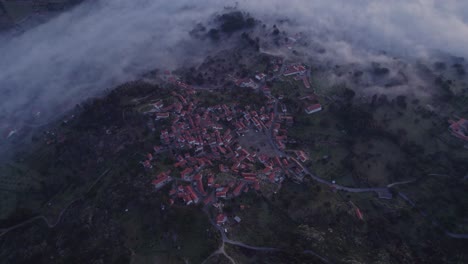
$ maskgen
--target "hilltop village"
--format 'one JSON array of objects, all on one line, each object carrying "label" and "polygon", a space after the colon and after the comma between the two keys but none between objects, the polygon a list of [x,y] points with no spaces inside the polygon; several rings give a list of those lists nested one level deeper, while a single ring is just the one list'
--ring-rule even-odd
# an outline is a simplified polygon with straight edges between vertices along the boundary
[{"label": "hilltop village", "polygon": [[[265,98],[263,106],[244,105],[239,103],[231,104],[221,104],[208,107],[202,106],[196,96],[197,90],[183,82],[166,70],[163,77],[170,83],[182,88],[179,93],[171,92],[176,101],[169,104],[162,100],[157,100],[144,107],[144,112],[154,117],[154,127],[164,121],[169,123],[168,128],[163,128],[160,134],[161,144],[154,146],[152,153],[147,153],[146,159],[140,162],[150,174],[155,175],[152,184],[158,191],[165,186],[170,186],[168,205],[178,204],[185,205],[201,204],[217,208],[219,212],[216,221],[218,225],[225,223],[227,218],[222,209],[224,200],[240,196],[244,193],[269,188],[278,191],[286,177],[298,182],[307,174],[303,164],[310,159],[303,150],[285,150],[288,139],[288,127],[294,126],[294,117],[288,113],[286,106],[280,103],[280,99],[271,95],[270,88],[263,83],[267,75],[263,73],[256,74],[254,79],[232,79],[239,89],[248,87],[258,90]],[[282,67],[278,66],[274,68],[277,75],[288,76],[304,80],[305,88],[310,88],[305,66],[297,64]],[[157,166],[158,154],[170,150],[175,158],[170,169],[161,172]],[[312,99],[310,105],[304,108],[307,114],[317,113],[323,107]],[[252,146],[255,141],[260,142],[261,147]],[[315,96],[301,98],[307,102]],[[235,217],[236,222],[240,222],[239,217]]]},{"label": "hilltop village", "polygon": [[[284,180],[288,178],[296,182],[301,182],[305,176],[310,174],[305,163],[309,162],[309,154],[300,149],[287,149],[288,137],[288,128],[294,126],[295,117],[289,113],[281,94],[274,96],[266,84],[266,80],[273,80],[278,77],[291,79],[302,83],[308,94],[297,99],[303,102],[302,108],[305,114],[310,115],[322,110],[318,95],[314,93],[309,80],[310,70],[307,66],[297,63],[287,64],[281,59],[275,59],[269,73],[254,73],[251,78],[237,78],[227,75],[231,82],[240,89],[251,89],[265,97],[262,105],[251,105],[240,102],[227,104],[225,103],[208,106],[201,104],[197,94],[202,87],[187,84],[178,76],[168,71],[164,72],[162,79],[167,83],[179,88],[178,92],[171,92],[173,100],[156,99],[143,107],[141,111],[152,118],[152,127],[162,127],[159,137],[161,143],[153,147],[153,152],[146,154],[146,159],[141,161],[142,166],[152,178],[151,182],[157,192],[164,189],[169,197],[167,205],[177,204],[181,206],[200,205],[206,208],[215,208],[217,225],[221,226],[227,222],[238,223],[242,220],[232,213],[232,222],[223,211],[224,203],[228,200],[238,197],[247,192],[259,192],[265,195],[270,195],[279,191]],[[459,122],[451,121],[450,130],[454,136],[466,140],[466,121],[462,118]],[[158,154],[167,151],[172,153],[173,163],[162,171],[158,166]],[[356,206],[356,216],[362,220],[364,216]],[[392,196],[388,193],[379,193],[379,198]],[[334,181],[329,187],[334,188]],[[240,210],[244,209],[242,204]]]}]

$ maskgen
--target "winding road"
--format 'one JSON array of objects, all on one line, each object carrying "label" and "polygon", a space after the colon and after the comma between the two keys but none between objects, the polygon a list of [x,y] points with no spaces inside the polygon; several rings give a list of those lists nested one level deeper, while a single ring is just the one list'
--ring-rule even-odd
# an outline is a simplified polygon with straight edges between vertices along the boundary
[{"label": "winding road", "polygon": [[[392,198],[392,195],[388,188],[398,184],[403,184],[404,182],[390,184],[386,187],[356,188],[348,187],[335,184],[317,176],[311,172],[308,168],[304,167],[304,172],[308,175],[314,180],[337,190],[355,193],[369,192],[373,192],[377,193],[380,198],[385,198],[389,199]],[[272,146],[276,153],[280,157],[284,157],[291,158],[291,156],[284,152],[280,150],[273,140],[273,127],[277,120],[278,116],[278,99],[275,99],[274,112],[274,119],[269,129],[268,133],[268,137],[270,145]]]},{"label": "winding road", "polygon": [[[235,260],[226,253],[224,248],[225,244],[229,244],[240,247],[256,251],[269,252],[285,252],[284,249],[269,247],[261,247],[248,245],[242,242],[229,239],[221,226],[217,225],[210,216],[206,206],[203,211],[206,213],[209,220],[213,227],[216,228],[221,235],[222,241],[220,248],[207,257],[203,263],[205,263],[213,256],[218,254],[222,254],[226,256],[231,262],[235,264]],[[321,256],[317,253],[311,250],[304,250],[302,254],[307,254],[312,255],[320,259],[325,263],[330,263],[330,261],[324,257]]]},{"label": "winding road", "polygon": [[441,229],[448,236],[452,238],[459,239],[468,239],[468,234],[464,234],[454,233],[450,232],[441,225],[436,219],[432,217],[426,212],[418,207],[414,201],[409,198],[406,194],[402,192],[398,192],[399,197],[400,197],[408,203],[413,208],[417,209],[421,216],[425,218],[430,220],[432,224]]}]

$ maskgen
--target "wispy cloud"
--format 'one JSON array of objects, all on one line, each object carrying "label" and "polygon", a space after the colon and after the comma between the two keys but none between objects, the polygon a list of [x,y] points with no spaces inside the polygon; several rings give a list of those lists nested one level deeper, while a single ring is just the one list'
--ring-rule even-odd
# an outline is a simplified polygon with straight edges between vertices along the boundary
[{"label": "wispy cloud", "polygon": [[[32,117],[36,111],[43,111],[43,118],[51,117],[90,96],[94,96],[116,84],[130,80],[155,67],[174,68],[203,58],[214,47],[190,38],[188,33],[197,22],[206,22],[215,12],[221,12],[226,5],[235,5],[234,1],[203,0],[199,1],[98,0],[87,2],[43,24],[15,37],[0,37],[0,122],[21,123]],[[468,2],[453,0],[438,1],[434,0],[407,1],[403,0],[386,1],[382,0],[333,0],[329,1],[309,0],[258,0],[254,1],[240,0],[238,8],[248,11],[254,16],[271,24],[279,18],[289,18],[295,26],[297,31],[309,32],[312,38],[329,46],[336,60],[358,61],[366,58],[365,50],[385,50],[400,56],[428,56],[434,49],[460,56],[468,56]]]}]

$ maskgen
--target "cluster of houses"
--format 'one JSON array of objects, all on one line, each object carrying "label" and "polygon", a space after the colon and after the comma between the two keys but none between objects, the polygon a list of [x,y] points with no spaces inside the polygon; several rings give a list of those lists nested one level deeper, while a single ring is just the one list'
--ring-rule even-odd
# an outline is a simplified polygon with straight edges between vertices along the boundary
[{"label": "cluster of houses", "polygon": [[[249,149],[241,145],[238,139],[250,131],[258,133],[271,133],[272,138],[280,149],[285,149],[286,136],[287,130],[281,125],[293,122],[292,117],[285,114],[275,117],[274,108],[274,98],[267,97],[266,105],[256,109],[251,106],[230,105],[222,104],[209,107],[201,107],[194,95],[195,91],[183,83],[174,81],[177,86],[186,88],[172,94],[176,101],[167,106],[161,99],[152,103],[154,119],[156,123],[163,119],[170,119],[170,125],[160,133],[161,145],[155,146],[153,153],[149,153],[142,164],[149,172],[156,175],[152,182],[155,188],[159,189],[169,184],[173,187],[169,190],[170,204],[176,202],[188,205],[194,204],[217,205],[220,199],[231,199],[251,190],[260,191],[262,184],[268,183],[280,185],[286,177],[303,177],[304,168],[302,162],[308,161],[308,156],[302,151],[295,151],[296,157],[280,157],[273,155],[262,154],[253,149]],[[158,173],[156,154],[162,151],[171,151],[174,155],[174,162],[169,170]],[[218,222],[223,222],[225,218],[221,217]]]}]

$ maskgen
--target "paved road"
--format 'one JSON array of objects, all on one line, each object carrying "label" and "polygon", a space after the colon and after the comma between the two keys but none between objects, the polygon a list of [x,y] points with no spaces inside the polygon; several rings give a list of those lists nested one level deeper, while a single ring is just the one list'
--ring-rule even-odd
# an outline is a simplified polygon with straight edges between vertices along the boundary
[{"label": "paved road", "polygon": [[392,183],[387,185],[387,188],[391,188],[398,185],[406,184],[411,183],[416,181],[418,179],[411,179],[411,180],[396,182]]},{"label": "paved road", "polygon": [[[380,198],[391,198],[392,196],[389,190],[390,187],[393,186],[391,183],[389,187],[359,188],[355,188],[343,186],[336,184],[334,184],[324,179],[319,177],[314,174],[308,169],[304,167],[304,172],[308,175],[314,180],[337,190],[341,190],[343,191],[356,193],[367,192],[376,192]],[[284,152],[279,149],[277,145],[273,140],[273,124],[277,121],[278,115],[278,99],[276,99],[274,107],[274,119],[268,133],[268,137],[270,145],[272,146],[278,156],[282,157],[286,157],[290,158],[291,156]],[[399,184],[404,184],[401,182],[399,183],[394,183],[394,185]]]}]

